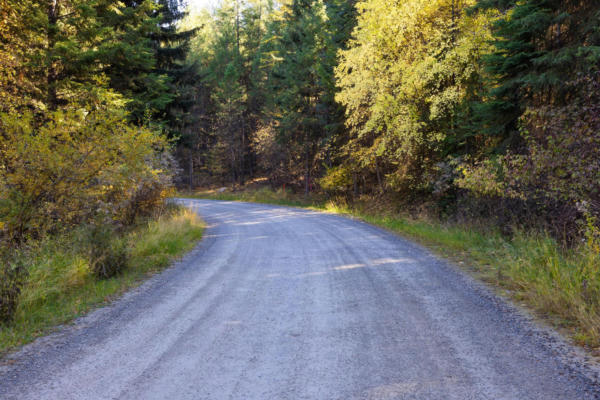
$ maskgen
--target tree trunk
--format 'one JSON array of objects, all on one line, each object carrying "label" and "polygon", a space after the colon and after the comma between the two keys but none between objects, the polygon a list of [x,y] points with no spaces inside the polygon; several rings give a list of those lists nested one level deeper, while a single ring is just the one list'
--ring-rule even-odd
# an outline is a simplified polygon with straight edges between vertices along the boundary
[{"label": "tree trunk", "polygon": [[309,152],[308,145],[305,152],[306,163],[305,168],[306,168],[305,173],[305,195],[308,196],[310,192],[310,167]]},{"label": "tree trunk", "polygon": [[189,182],[190,190],[193,190],[193,176],[194,172],[193,163],[193,152],[194,151],[190,150],[189,165]]},{"label": "tree trunk", "polygon": [[378,164],[377,157],[375,157],[375,163],[376,175],[379,189],[380,193],[382,193],[384,192],[383,185],[381,177],[380,170]]},{"label": "tree trunk", "polygon": [[239,4],[239,0],[236,0],[235,3],[236,23],[235,21],[236,31],[236,49],[238,60],[240,56],[240,19]]},{"label": "tree trunk", "polygon": [[234,147],[232,144],[230,148],[231,152],[231,167],[232,181],[232,185],[234,185],[235,187],[236,179],[236,172],[235,153]]},{"label": "tree trunk", "polygon": [[242,115],[241,126],[241,147],[239,156],[240,158],[239,165],[240,163],[240,183],[243,185],[245,181],[245,142],[246,144],[245,138],[245,134],[246,136],[245,129],[244,118]]}]

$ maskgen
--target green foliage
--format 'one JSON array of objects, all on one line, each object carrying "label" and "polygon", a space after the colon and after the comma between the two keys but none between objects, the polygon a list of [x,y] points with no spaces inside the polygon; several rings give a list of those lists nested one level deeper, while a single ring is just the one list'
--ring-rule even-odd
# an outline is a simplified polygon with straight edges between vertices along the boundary
[{"label": "green foliage", "polygon": [[[114,235],[111,240],[124,243],[127,249],[127,267],[109,279],[98,279],[94,273],[89,255],[90,247],[95,244],[87,242],[90,237],[89,227],[79,227],[63,234],[45,238],[41,241],[29,242],[21,255],[22,264],[27,266],[28,273],[24,278],[19,300],[12,321],[0,326],[0,355],[51,331],[57,325],[63,324],[120,295],[128,289],[137,286],[150,275],[169,265],[173,260],[193,248],[203,234],[203,223],[193,211],[171,207],[158,217],[138,222],[135,226]],[[0,279],[0,287],[7,281]]]},{"label": "green foliage", "polygon": [[546,218],[553,227],[549,230],[558,229],[559,238],[568,240],[578,236],[582,231],[582,217],[589,216],[596,218],[600,216],[598,209],[600,202],[600,171],[597,160],[600,159],[600,121],[598,117],[600,113],[599,83],[597,75],[583,77],[576,81],[566,84],[567,87],[577,87],[581,91],[566,105],[547,105],[529,109],[521,118],[522,128],[521,135],[526,148],[520,153],[511,153],[491,159],[487,159],[475,166],[466,168],[461,179],[457,181],[460,186],[480,195],[513,198],[528,202],[545,211]]},{"label": "green foliage", "polygon": [[304,164],[304,175],[305,191],[309,192],[311,172],[314,168],[315,158],[325,139],[332,135],[332,119],[335,115],[333,68],[335,61],[335,45],[331,40],[328,23],[326,2],[298,0],[281,9],[281,14],[274,22],[277,34],[273,36],[273,51],[271,55],[274,59],[268,79],[268,83],[271,95],[266,104],[266,111],[278,132],[278,140],[286,146],[297,149],[296,162]]},{"label": "green foliage", "polygon": [[145,122],[149,116],[154,116],[165,111],[166,107],[173,101],[173,95],[170,91],[169,78],[163,73],[157,70],[157,61],[155,51],[155,44],[152,38],[159,32],[160,17],[158,13],[159,6],[155,1],[145,0],[143,1],[124,1],[118,12],[105,19],[107,25],[111,26],[116,39],[116,43],[107,55],[106,66],[104,70],[109,80],[110,88],[121,94],[127,100],[127,108],[130,113],[130,119],[138,123]]},{"label": "green foliage", "polygon": [[[181,18],[177,2],[89,0],[0,0],[0,242],[3,255],[0,267],[0,320],[7,321],[19,306],[17,302],[22,284],[24,293],[31,293],[30,282],[47,279],[48,293],[59,293],[76,276],[83,276],[80,257],[64,257],[66,263],[72,262],[79,272],[73,276],[59,276],[67,281],[51,280],[52,268],[26,268],[31,275],[26,278],[15,254],[20,248],[27,256],[37,244],[74,230],[87,238],[86,251],[87,265],[96,277],[107,278],[123,270],[129,257],[126,250],[127,243],[116,235],[134,224],[141,218],[153,215],[162,209],[170,189],[175,162],[170,153],[170,143],[160,132],[156,119],[159,112],[163,118],[167,108],[177,96],[172,85],[179,81],[171,76],[176,64],[185,58],[185,34],[176,32],[175,22]],[[171,50],[176,40],[179,47],[167,57],[164,53]],[[95,228],[86,230],[80,227],[91,223]]]},{"label": "green foliage", "polygon": [[[154,114],[155,118],[162,122],[169,137],[176,138],[180,136],[188,125],[193,121],[188,115],[196,95],[195,84],[200,78],[195,66],[186,64],[191,39],[196,32],[196,27],[189,29],[180,29],[179,24],[185,16],[183,9],[185,1],[179,0],[156,0],[158,7],[158,31],[150,36],[153,42],[152,48],[156,64],[154,72],[165,78],[163,82],[166,86],[162,96],[156,98],[164,101],[155,109],[150,109]],[[148,93],[155,89],[153,84],[147,85],[144,92]]]},{"label": "green foliage", "polygon": [[478,118],[479,127],[489,134],[498,136],[515,145],[515,137],[518,130],[518,120],[527,107],[553,103],[563,103],[579,90],[564,83],[568,80],[576,78],[576,73],[586,73],[597,68],[600,54],[600,36],[598,32],[598,23],[600,11],[596,2],[549,0],[502,1],[480,0],[476,9],[499,9],[505,15],[495,21],[493,29],[494,37],[494,50],[485,57],[485,63],[492,79],[487,88],[489,100],[479,105]]},{"label": "green foliage", "polygon": [[207,79],[213,89],[211,99],[214,106],[213,126],[216,142],[213,155],[215,160],[222,160],[226,162],[226,170],[230,172],[231,182],[244,181],[246,147],[247,138],[245,113],[247,109],[247,98],[248,86],[243,84],[243,77],[247,72],[247,65],[244,59],[240,30],[240,1],[226,3],[218,10],[214,22],[218,28],[218,33],[215,37],[213,51],[214,57]]},{"label": "green foliage", "polygon": [[[598,65],[599,7],[595,2],[544,0],[413,0],[401,2],[370,0],[359,2],[289,0],[274,9],[268,2],[226,2],[211,15],[205,12],[196,22],[203,25],[195,41],[195,60],[206,74],[202,118],[194,152],[189,151],[190,184],[195,171],[206,171],[204,182],[242,182],[251,175],[264,174],[273,185],[287,184],[297,188],[303,183],[307,192],[318,181],[323,189],[340,193],[398,193],[417,202],[435,200],[442,214],[452,213],[468,202],[480,203],[475,208],[501,209],[509,200],[517,220],[524,211],[551,224],[568,220],[571,228],[581,216],[582,204],[595,204],[592,166],[595,152],[582,149],[593,144],[590,108],[582,105],[582,94],[592,90],[583,82]],[[577,188],[569,188],[568,181],[577,182]],[[549,159],[560,158],[559,168]],[[570,124],[569,130],[556,127]],[[576,107],[587,110],[577,114]]]},{"label": "green foliage", "polygon": [[151,4],[148,0],[139,13],[133,13],[132,8],[113,0],[59,0],[51,2],[36,0],[28,0],[28,17],[23,17],[29,42],[23,61],[28,66],[31,78],[36,79],[37,89],[34,94],[37,104],[43,110],[47,108],[53,110],[72,102],[91,105],[99,102],[114,101],[110,89],[110,80],[107,74],[113,65],[122,65],[125,57],[137,53],[135,57],[131,56],[128,61],[134,66],[140,67],[151,62],[144,48],[147,44],[142,41],[132,48],[131,33],[140,29],[148,29],[149,25],[143,21]]},{"label": "green foliage", "polygon": [[337,193],[339,192],[344,193],[349,191],[353,184],[353,176],[352,171],[348,168],[342,165],[342,166],[335,167],[328,169],[324,177],[319,180],[319,183],[323,190],[332,193]]},{"label": "green foliage", "polygon": [[[352,2],[328,1],[300,1],[285,3],[277,10],[269,0],[247,1],[236,0],[222,3],[211,16],[207,13],[187,19],[202,25],[193,41],[192,61],[199,65],[204,78],[204,99],[198,99],[200,114],[196,131],[184,146],[195,146],[206,155],[196,157],[180,148],[190,159],[186,160],[190,171],[207,171],[214,181],[242,183],[249,176],[261,172],[273,171],[272,181],[299,182],[303,174],[306,187],[311,182],[310,176],[320,167],[319,160],[328,157],[328,145],[336,134],[341,134],[343,111],[334,101],[335,83],[333,72],[337,49],[345,45],[354,16]],[[263,152],[258,157],[255,148]]]},{"label": "green foliage", "polygon": [[127,249],[125,241],[117,236],[115,230],[110,226],[100,224],[93,226],[88,229],[85,241],[89,248],[88,253],[89,265],[92,272],[97,278],[104,279],[111,278],[124,270],[127,266],[128,258]]}]

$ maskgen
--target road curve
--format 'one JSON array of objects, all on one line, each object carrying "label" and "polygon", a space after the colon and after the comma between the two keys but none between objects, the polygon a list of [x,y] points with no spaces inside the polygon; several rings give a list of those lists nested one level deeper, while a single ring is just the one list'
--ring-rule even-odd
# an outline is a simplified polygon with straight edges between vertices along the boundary
[{"label": "road curve", "polygon": [[24,348],[0,363],[0,399],[219,399],[319,399],[461,399],[600,399],[600,390],[586,367],[559,357],[570,349],[473,280],[420,247],[367,224],[338,216],[276,206],[201,200],[181,200],[199,212],[208,225],[203,242],[180,262],[113,304],[77,321],[74,325]]}]

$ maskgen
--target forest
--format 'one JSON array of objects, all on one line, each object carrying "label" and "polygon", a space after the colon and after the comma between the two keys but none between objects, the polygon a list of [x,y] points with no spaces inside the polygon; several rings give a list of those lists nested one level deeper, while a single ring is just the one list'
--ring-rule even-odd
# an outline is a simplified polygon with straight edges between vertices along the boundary
[{"label": "forest", "polygon": [[599,3],[594,1],[510,0],[305,1],[223,1],[215,10],[191,13],[181,22],[184,30],[198,29],[191,40],[187,64],[195,67],[200,79],[191,85],[194,99],[178,134],[177,157],[181,170],[179,183],[191,186],[238,185],[257,177],[266,177],[274,188],[286,187],[307,193],[317,191],[348,198],[384,196],[405,207],[420,206],[443,217],[486,218],[505,224],[525,220],[551,231],[559,240],[569,241],[581,232],[582,224],[595,223],[599,210],[599,86],[598,63],[600,55]]},{"label": "forest", "polygon": [[[179,0],[0,0],[0,259],[0,321],[12,319],[21,289],[30,274],[20,258],[35,243],[79,229],[96,244],[86,251],[95,277],[103,280],[117,274],[125,250],[111,241],[145,218],[156,218],[175,188],[238,187],[261,179],[273,188],[343,199],[349,203],[367,199],[447,221],[485,221],[510,236],[520,228],[548,233],[562,247],[571,248],[583,240],[597,247],[600,209],[600,1],[563,0],[223,0],[209,9],[194,8]],[[600,291],[600,272],[597,268],[579,282],[586,291]],[[585,300],[586,307],[598,307],[598,298]]]}]

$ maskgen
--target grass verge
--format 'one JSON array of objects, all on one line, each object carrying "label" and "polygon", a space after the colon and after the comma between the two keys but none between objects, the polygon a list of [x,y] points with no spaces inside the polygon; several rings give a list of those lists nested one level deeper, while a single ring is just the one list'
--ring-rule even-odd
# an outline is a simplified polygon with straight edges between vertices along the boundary
[{"label": "grass verge", "polygon": [[191,249],[202,236],[203,223],[193,211],[179,208],[158,218],[137,226],[122,238],[127,242],[128,250],[127,267],[118,275],[109,279],[99,280],[92,274],[88,259],[78,243],[78,238],[81,232],[74,232],[69,235],[48,239],[34,245],[25,255],[28,268],[28,276],[22,291],[13,321],[7,325],[0,326],[0,355],[49,332],[55,326],[63,324],[120,295],[128,289],[136,286],[146,278],[167,266],[175,259]]},{"label": "grass verge", "polygon": [[577,343],[591,349],[596,355],[600,355],[600,242],[597,235],[591,233],[579,246],[569,249],[563,249],[549,236],[543,233],[532,233],[518,232],[511,237],[504,236],[495,227],[460,224],[449,224],[438,221],[414,219],[401,215],[388,213],[364,201],[349,207],[344,201],[327,200],[323,197],[305,197],[282,191],[262,189],[219,193],[212,191],[201,191],[181,194],[182,196],[212,199],[248,201],[310,208],[354,216],[372,224],[382,227],[414,240],[430,248],[435,252],[456,262],[480,279],[496,287],[521,304],[535,311],[537,315],[559,328]]}]

